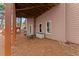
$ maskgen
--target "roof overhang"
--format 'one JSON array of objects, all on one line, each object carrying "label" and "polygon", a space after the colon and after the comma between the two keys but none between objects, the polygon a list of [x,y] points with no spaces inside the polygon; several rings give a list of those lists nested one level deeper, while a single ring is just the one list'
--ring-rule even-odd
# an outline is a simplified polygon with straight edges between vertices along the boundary
[{"label": "roof overhang", "polygon": [[34,18],[39,16],[40,15],[53,7],[57,6],[59,3],[17,3],[15,4],[16,10],[16,16],[19,17],[23,17],[32,18],[30,17]]}]

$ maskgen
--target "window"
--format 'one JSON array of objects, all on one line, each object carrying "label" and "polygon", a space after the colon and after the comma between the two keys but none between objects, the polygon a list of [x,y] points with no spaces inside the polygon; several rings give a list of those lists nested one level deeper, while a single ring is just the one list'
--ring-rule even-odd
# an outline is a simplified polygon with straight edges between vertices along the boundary
[{"label": "window", "polygon": [[39,32],[42,32],[42,24],[39,24]]},{"label": "window", "polygon": [[47,24],[47,33],[51,33],[51,28],[52,30],[51,25],[51,21],[48,21]]}]

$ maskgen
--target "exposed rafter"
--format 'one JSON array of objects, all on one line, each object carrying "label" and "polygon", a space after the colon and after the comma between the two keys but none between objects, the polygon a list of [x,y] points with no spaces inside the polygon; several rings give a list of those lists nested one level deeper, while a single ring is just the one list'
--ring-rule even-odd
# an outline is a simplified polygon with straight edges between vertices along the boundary
[{"label": "exposed rafter", "polygon": [[16,9],[16,11],[20,11],[27,10],[40,7],[47,7],[44,5],[42,6],[35,6],[27,7],[26,5],[26,8],[18,9]]},{"label": "exposed rafter", "polygon": [[33,18],[37,17],[47,11],[53,7],[57,6],[58,5],[60,4],[58,3],[23,3],[25,4],[21,3],[18,3],[14,6],[16,6],[16,10],[17,14],[16,12],[17,17],[28,17],[26,18],[31,17],[35,17]]}]

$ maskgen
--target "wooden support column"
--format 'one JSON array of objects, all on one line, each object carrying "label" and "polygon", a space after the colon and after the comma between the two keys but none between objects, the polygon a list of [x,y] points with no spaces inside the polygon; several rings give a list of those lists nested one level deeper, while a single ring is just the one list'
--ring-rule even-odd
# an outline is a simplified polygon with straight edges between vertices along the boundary
[{"label": "wooden support column", "polygon": [[11,9],[12,5],[8,3],[6,3],[5,6],[5,55],[7,56],[11,55],[11,11],[12,7]]},{"label": "wooden support column", "polygon": [[36,18],[34,18],[34,37],[36,34]]},{"label": "wooden support column", "polygon": [[22,20],[22,16],[20,19],[20,32],[21,34],[21,30]]},{"label": "wooden support column", "polygon": [[13,4],[13,45],[15,43],[16,37],[16,13],[15,8],[15,4]]}]

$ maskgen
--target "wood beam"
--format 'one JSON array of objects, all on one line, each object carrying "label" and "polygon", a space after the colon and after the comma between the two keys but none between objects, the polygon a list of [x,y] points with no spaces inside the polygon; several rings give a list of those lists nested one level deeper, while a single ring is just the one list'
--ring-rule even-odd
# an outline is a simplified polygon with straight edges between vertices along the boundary
[{"label": "wood beam", "polygon": [[43,5],[38,5],[40,6],[35,6],[27,7],[27,6],[24,8],[20,9],[16,9],[16,11],[28,10],[31,9],[41,7],[45,7],[46,5],[41,6]]},{"label": "wood beam", "polygon": [[5,54],[6,56],[10,56],[11,54],[11,16],[12,4],[8,3],[6,3],[5,6]]},{"label": "wood beam", "polygon": [[16,12],[16,16],[19,17],[26,17],[26,14],[23,12]]}]

